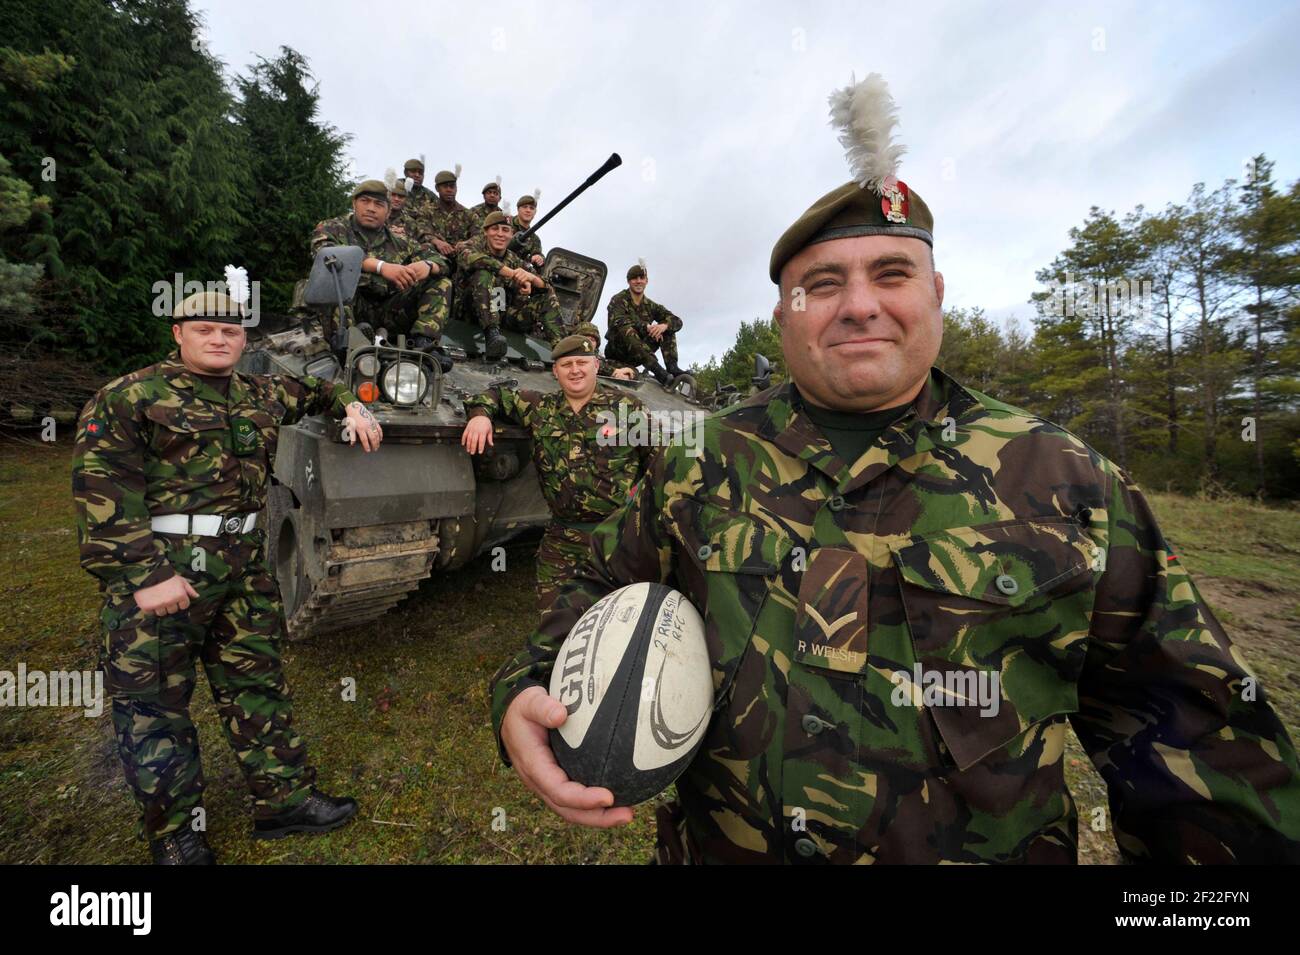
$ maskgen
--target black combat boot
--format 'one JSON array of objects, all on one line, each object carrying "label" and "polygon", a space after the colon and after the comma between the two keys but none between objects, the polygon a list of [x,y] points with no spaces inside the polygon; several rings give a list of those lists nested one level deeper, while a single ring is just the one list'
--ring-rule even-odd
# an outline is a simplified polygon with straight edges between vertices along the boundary
[{"label": "black combat boot", "polygon": [[687,373],[674,362],[666,364],[666,369],[669,374],[674,377],[678,377]]},{"label": "black combat boot", "polygon": [[357,812],[358,806],[355,800],[347,797],[338,798],[325,795],[313,787],[306,799],[296,807],[269,818],[255,820],[253,839],[277,839],[298,832],[318,833],[333,830],[347,823]]},{"label": "black combat boot", "polygon": [[186,826],[181,829],[159,838],[150,841],[149,845],[154,864],[161,865],[215,865],[215,857],[203,834]]},{"label": "black combat boot", "polygon": [[667,387],[670,381],[669,373],[662,367],[654,357],[651,357],[645,362],[646,370],[658,380],[661,385]]},{"label": "black combat boot", "polygon": [[495,361],[504,357],[507,351],[508,343],[497,326],[488,326],[485,330],[485,339],[486,345],[485,352],[487,359]]}]

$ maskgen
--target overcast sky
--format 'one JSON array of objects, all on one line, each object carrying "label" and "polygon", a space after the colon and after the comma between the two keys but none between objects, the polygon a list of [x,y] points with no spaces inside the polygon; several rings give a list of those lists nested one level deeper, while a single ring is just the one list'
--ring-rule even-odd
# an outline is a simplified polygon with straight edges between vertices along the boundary
[{"label": "overcast sky", "polygon": [[946,276],[949,306],[981,306],[997,317],[1028,316],[1035,271],[1049,263],[1093,204],[1124,214],[1140,203],[1153,210],[1183,199],[1197,180],[1216,187],[1259,151],[1275,160],[1281,183],[1300,177],[1300,4],[1294,3],[762,3],[587,4],[566,2],[383,4],[198,0],[210,49],[235,73],[286,44],[307,56],[319,82],[323,117],[353,138],[349,151],[357,177],[377,177],[409,156],[424,154],[428,173],[461,163],[460,201],[478,203],[482,185],[500,173],[508,201],[541,187],[541,215],[616,151],[625,162],[538,233],[546,249],[559,245],[603,259],[610,269],[604,299],[625,286],[625,268],[643,256],[651,274],[647,294],[685,319],[679,342],[684,364],[724,352],[740,321],[769,315],[776,296],[766,266],[778,235],[812,202],[849,178],[843,153],[827,121],[827,94],[874,70],[887,78],[900,109],[899,139],[909,147],[899,174],[934,211],[936,263]]}]

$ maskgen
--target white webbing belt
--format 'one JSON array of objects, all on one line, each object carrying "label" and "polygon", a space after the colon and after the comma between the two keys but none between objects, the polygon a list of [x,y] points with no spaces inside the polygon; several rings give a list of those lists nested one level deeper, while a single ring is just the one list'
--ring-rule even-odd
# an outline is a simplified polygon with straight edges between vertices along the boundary
[{"label": "white webbing belt", "polygon": [[208,536],[218,536],[223,533],[248,533],[255,527],[257,512],[244,515],[189,515],[183,514],[159,515],[151,517],[151,526],[154,533],[181,535]]}]

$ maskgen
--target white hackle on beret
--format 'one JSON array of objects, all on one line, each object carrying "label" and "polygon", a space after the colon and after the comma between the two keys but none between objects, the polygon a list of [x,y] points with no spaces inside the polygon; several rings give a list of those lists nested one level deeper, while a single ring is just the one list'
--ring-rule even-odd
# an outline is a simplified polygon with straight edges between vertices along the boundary
[{"label": "white hackle on beret", "polygon": [[462,168],[461,164],[457,163],[454,166],[454,177],[459,179],[461,175]]},{"label": "white hackle on beret", "polygon": [[226,287],[228,296],[238,304],[242,314],[251,294],[251,289],[247,270],[243,267],[237,267],[233,265],[225,265],[224,270]]},{"label": "white hackle on beret", "polygon": [[394,189],[397,182],[397,177],[396,170],[392,167],[388,167],[385,172],[383,180],[387,189],[391,192]]},{"label": "white hackle on beret", "polygon": [[829,97],[831,124],[837,129],[839,141],[844,148],[853,180],[880,195],[896,181],[899,162],[907,147],[893,141],[892,134],[898,124],[897,109],[886,81],[877,73],[871,73],[864,80],[833,92]]},{"label": "white hackle on beret", "polygon": [[507,200],[500,200],[500,208],[504,215],[508,218],[512,215],[511,208],[511,203]]},{"label": "white hackle on beret", "polygon": [[535,187],[533,193],[533,197],[535,202],[540,200],[541,192],[540,187]]},{"label": "white hackle on beret", "polygon": [[499,190],[502,183],[502,176],[499,174],[495,176],[495,182]]},{"label": "white hackle on beret", "polygon": [[404,186],[408,195],[412,192],[415,187],[415,183],[414,179],[410,177],[406,177],[404,181]]}]

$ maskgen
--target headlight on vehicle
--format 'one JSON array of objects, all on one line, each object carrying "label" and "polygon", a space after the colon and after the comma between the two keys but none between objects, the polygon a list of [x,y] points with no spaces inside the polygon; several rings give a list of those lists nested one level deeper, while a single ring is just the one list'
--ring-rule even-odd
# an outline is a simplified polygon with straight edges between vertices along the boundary
[{"label": "headlight on vehicle", "polygon": [[387,398],[397,404],[416,404],[424,394],[428,386],[427,377],[416,364],[408,362],[396,362],[388,367],[383,376],[382,383],[384,393]]},{"label": "headlight on vehicle", "polygon": [[379,368],[379,362],[377,357],[373,354],[366,354],[361,356],[357,359],[355,367],[357,372],[362,376],[366,378],[374,378],[378,372]]}]

